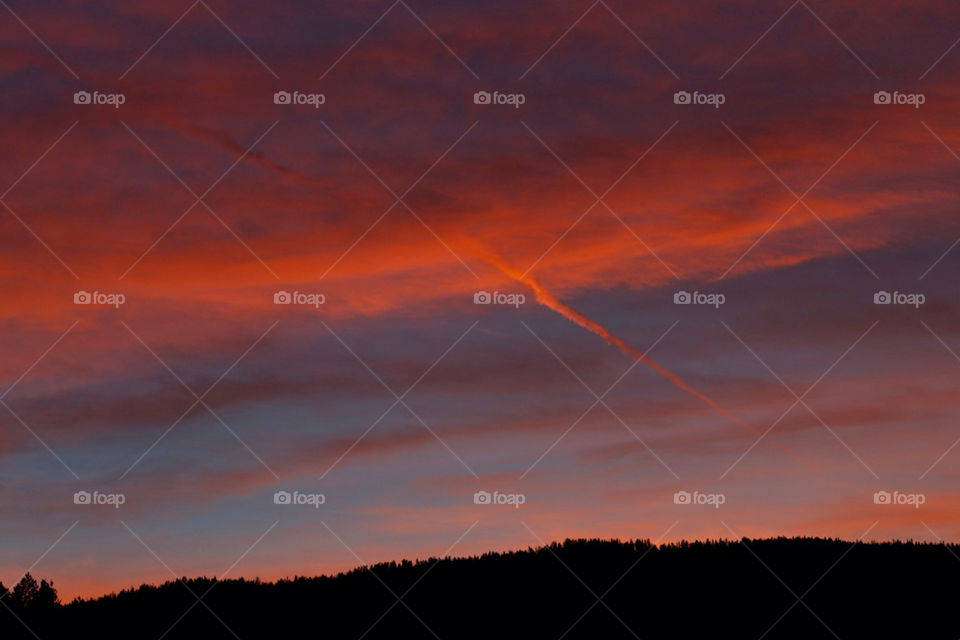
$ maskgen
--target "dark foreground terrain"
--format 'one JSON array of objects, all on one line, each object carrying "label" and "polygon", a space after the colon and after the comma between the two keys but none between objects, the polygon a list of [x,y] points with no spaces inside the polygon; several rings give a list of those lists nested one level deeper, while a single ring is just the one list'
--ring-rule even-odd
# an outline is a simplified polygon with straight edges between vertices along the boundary
[{"label": "dark foreground terrain", "polygon": [[960,638],[960,547],[913,542],[863,543],[817,538],[780,538],[651,546],[647,541],[570,540],[543,548],[466,558],[380,564],[329,577],[299,578],[281,581],[188,579],[134,589],[96,599],[59,604],[52,586],[27,579],[8,591],[1,587],[0,638],[77,639],[237,638],[241,640],[308,637],[325,639],[408,638],[470,639],[655,638],[952,638]]}]

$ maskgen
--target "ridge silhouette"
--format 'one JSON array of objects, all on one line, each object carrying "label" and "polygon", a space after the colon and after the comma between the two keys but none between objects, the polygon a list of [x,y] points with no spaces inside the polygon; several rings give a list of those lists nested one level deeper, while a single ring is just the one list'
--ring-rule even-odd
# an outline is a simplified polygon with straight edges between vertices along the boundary
[{"label": "ridge silhouette", "polygon": [[864,543],[828,538],[713,540],[654,545],[648,540],[568,540],[543,547],[469,557],[381,563],[330,576],[300,577],[280,580],[191,578],[128,589],[109,595],[59,604],[53,583],[27,575],[10,591],[0,583],[0,636],[51,640],[82,637],[137,639],[278,638],[311,637],[336,639],[387,638],[473,639],[660,638],[876,638],[880,637],[953,638],[960,636],[960,559],[958,546],[907,541]]}]

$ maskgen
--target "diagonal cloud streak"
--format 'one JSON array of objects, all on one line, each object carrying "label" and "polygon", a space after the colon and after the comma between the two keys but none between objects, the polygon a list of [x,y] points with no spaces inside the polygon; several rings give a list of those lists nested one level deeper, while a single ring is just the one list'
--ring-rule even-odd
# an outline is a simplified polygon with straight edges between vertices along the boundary
[{"label": "diagonal cloud streak", "polygon": [[[641,361],[654,371],[670,381],[679,388],[704,402],[721,414],[740,425],[745,427],[758,436],[764,435],[757,428],[733,414],[711,398],[692,387],[684,380],[598,323],[559,300],[534,278],[508,265],[496,255],[489,255],[485,258],[508,277],[529,287],[534,293],[537,301],[544,306],[558,313],[574,323],[592,332],[633,359]],[[782,444],[775,443],[777,447],[792,458],[810,466],[816,468],[815,464],[790,450]]]}]

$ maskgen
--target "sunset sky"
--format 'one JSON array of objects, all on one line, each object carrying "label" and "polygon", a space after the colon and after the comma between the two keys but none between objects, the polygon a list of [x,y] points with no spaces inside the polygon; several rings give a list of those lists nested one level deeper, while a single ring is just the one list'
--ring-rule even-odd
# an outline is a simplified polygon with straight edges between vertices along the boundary
[{"label": "sunset sky", "polygon": [[[520,548],[569,537],[684,538],[795,535],[956,540],[960,532],[958,476],[960,425],[960,210],[960,8],[947,2],[579,2],[270,2],[4,2],[0,2],[0,202],[0,579],[8,586],[27,570],[54,580],[64,600],[185,575],[274,578],[335,572],[366,562]],[[324,494],[322,506],[273,504],[275,491]],[[523,506],[474,504],[476,491],[524,494]],[[122,506],[73,504],[78,491],[124,495]],[[877,491],[925,495],[919,506],[874,504]],[[724,495],[722,506],[675,504],[677,491]],[[273,303],[279,291],[324,295],[322,306]],[[75,293],[123,294],[121,306],[74,304]],[[722,295],[723,305],[674,304],[678,292]],[[474,304],[480,291],[523,295],[522,304]],[[922,304],[874,304],[876,293],[922,294]],[[323,97],[323,104],[276,104],[276,92]],[[522,97],[522,104],[476,104],[481,91]],[[723,97],[722,104],[683,104],[681,93]]]}]

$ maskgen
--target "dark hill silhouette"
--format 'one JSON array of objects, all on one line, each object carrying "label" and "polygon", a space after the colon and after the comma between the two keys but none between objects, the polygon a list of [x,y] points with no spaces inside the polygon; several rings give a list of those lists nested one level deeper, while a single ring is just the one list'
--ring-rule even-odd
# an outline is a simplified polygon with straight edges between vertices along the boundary
[{"label": "dark hill silhouette", "polygon": [[235,638],[242,640],[310,637],[328,639],[457,639],[664,638],[925,638],[957,638],[960,634],[960,546],[909,542],[861,543],[816,537],[693,542],[654,546],[648,541],[569,540],[536,549],[471,557],[383,563],[332,576],[294,578],[271,583],[257,580],[192,578],[133,589],[95,599],[59,605],[51,582],[38,583],[29,575],[9,592],[0,585],[0,635],[5,638],[74,639],[78,637],[132,640]]}]

